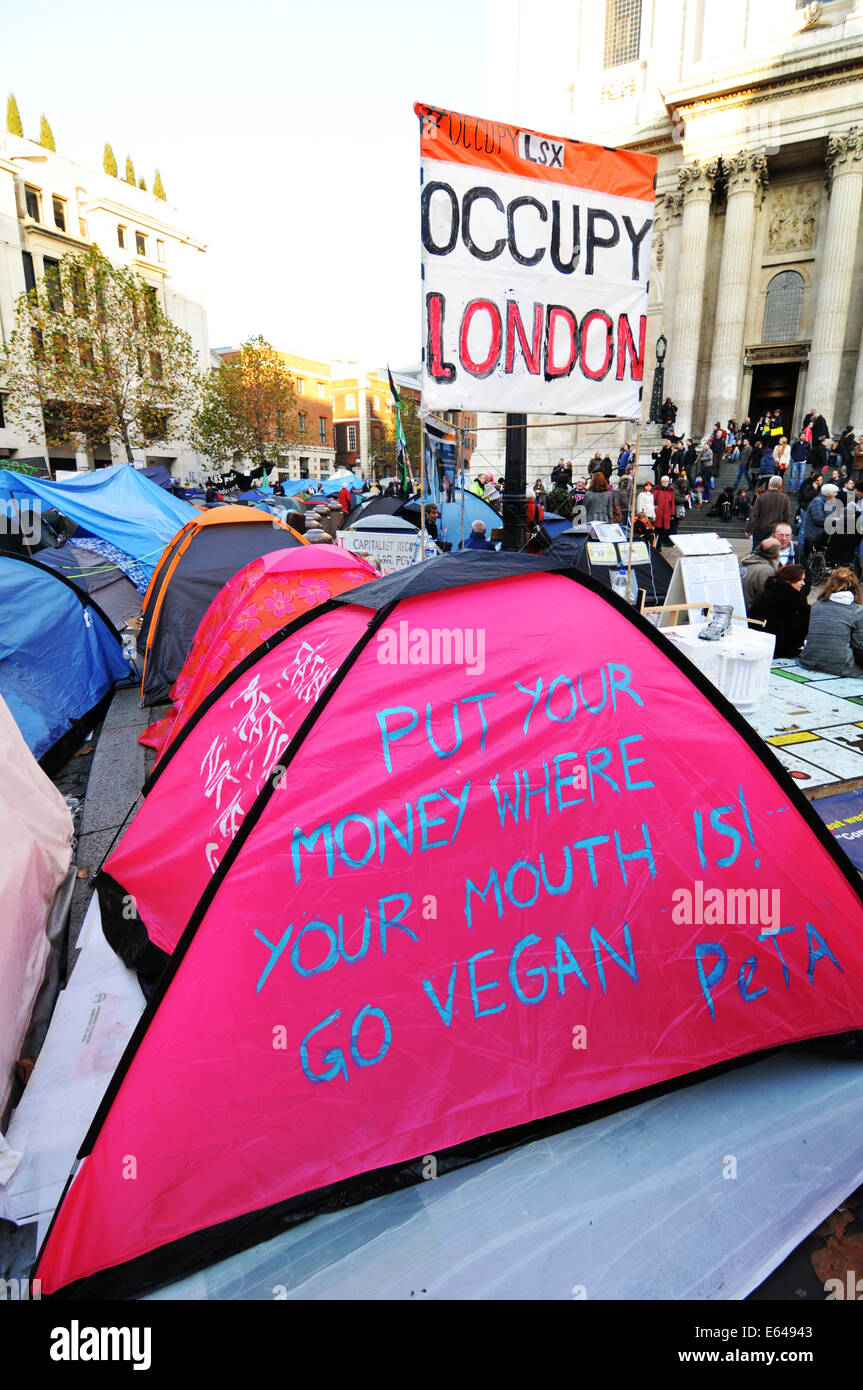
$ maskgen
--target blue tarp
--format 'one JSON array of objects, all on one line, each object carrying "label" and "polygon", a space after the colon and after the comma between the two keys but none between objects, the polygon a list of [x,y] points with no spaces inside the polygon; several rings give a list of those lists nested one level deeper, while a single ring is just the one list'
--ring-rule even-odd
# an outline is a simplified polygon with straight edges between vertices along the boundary
[{"label": "blue tarp", "polygon": [[52,482],[19,475],[5,470],[0,472],[0,499],[38,500],[44,509],[55,508],[94,536],[107,540],[138,561],[152,574],[166,545],[184,525],[198,515],[198,510],[150,481],[130,465],[118,465],[59,482]]},{"label": "blue tarp", "polygon": [[367,486],[363,479],[351,473],[343,476],[332,478],[323,482],[322,487],[323,493],[327,496],[337,495],[345,485],[355,493],[363,491]]},{"label": "blue tarp", "polygon": [[34,757],[42,759],[79,719],[90,712],[117,682],[130,674],[120,641],[104,621],[57,572],[11,556],[0,556],[0,692]]},{"label": "blue tarp", "polygon": [[169,472],[163,465],[151,465],[137,471],[143,476],[148,478],[157,485],[166,490],[171,491],[173,487],[173,481]]}]

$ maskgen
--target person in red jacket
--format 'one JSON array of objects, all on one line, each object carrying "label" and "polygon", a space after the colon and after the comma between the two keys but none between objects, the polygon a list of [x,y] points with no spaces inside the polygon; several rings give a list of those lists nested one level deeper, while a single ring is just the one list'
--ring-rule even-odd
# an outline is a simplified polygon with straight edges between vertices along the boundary
[{"label": "person in red jacket", "polygon": [[338,495],[339,504],[343,512],[347,515],[351,511],[352,495],[351,491],[345,484],[341,489]]},{"label": "person in red jacket", "polygon": [[654,489],[653,496],[655,511],[655,522],[657,538],[656,549],[660,550],[666,545],[671,545],[670,535],[675,515],[676,503],[676,493],[669,476],[663,476],[658,487]]}]

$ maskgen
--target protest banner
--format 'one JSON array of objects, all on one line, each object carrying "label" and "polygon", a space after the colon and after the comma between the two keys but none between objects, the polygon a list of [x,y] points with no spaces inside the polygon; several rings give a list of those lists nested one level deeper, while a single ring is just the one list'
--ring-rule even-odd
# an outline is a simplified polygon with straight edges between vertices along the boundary
[{"label": "protest banner", "polygon": [[608,415],[632,419],[640,416],[647,319],[647,299],[657,160],[653,156],[561,138],[417,103],[421,142],[421,217],[424,351],[422,388],[423,408]]}]

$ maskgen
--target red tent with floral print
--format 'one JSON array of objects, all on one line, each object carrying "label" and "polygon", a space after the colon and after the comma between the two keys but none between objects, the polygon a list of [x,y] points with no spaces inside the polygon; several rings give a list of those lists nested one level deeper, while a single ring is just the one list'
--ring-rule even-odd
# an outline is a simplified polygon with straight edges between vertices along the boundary
[{"label": "red tent with floral print", "polygon": [[185,663],[170,692],[174,707],[165,718],[151,725],[139,739],[161,754],[209,693],[252,650],[287,623],[346,590],[379,577],[365,559],[328,545],[310,545],[297,549],[275,551],[256,558],[230,579],[214,598],[201,621]]}]

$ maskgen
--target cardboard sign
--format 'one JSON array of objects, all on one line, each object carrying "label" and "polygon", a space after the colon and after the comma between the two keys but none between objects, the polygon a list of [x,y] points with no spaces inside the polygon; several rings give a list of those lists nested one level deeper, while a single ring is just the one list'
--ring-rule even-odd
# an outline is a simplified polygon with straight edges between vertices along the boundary
[{"label": "cardboard sign", "polygon": [[654,156],[592,145],[417,104],[421,136],[421,217],[424,347],[422,399],[424,409],[596,413],[633,419],[640,415],[656,165]]},{"label": "cardboard sign", "polygon": [[[419,532],[380,533],[365,531],[342,530],[336,533],[336,543],[342,548],[365,557],[379,568],[382,575],[390,574],[419,562],[422,558]],[[426,559],[439,553],[439,548],[431,538],[426,537]]]}]

